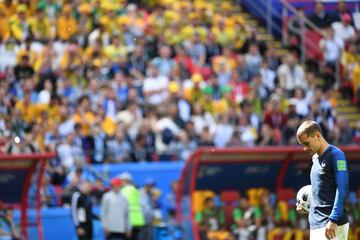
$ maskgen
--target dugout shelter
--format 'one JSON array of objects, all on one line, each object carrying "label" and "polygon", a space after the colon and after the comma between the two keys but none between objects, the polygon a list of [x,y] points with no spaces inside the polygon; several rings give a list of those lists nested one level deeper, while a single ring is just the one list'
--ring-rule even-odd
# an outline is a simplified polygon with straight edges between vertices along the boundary
[{"label": "dugout shelter", "polygon": [[[195,214],[199,203],[197,198],[199,194],[208,191],[215,193],[223,202],[226,215],[226,206],[231,207],[232,202],[238,200],[241,194],[245,194],[246,190],[253,188],[263,188],[275,193],[278,198],[282,198],[288,200],[294,197],[294,193],[303,186],[310,183],[311,156],[300,147],[257,147],[253,148],[230,148],[226,149],[206,148],[201,148],[191,155],[187,161],[182,171],[180,183],[180,187],[177,198],[178,204],[177,215],[177,219],[182,225],[184,232],[185,239],[190,239],[199,240],[198,229],[195,220]],[[349,169],[350,173],[349,179],[350,185],[350,191],[358,191],[360,188],[360,147],[348,147],[339,147],[345,152],[350,165]]]},{"label": "dugout shelter", "polygon": [[[41,201],[40,188],[46,165],[48,160],[55,157],[55,154],[6,154],[0,153],[0,200],[5,204],[14,208],[19,208],[21,213],[20,220],[20,226],[21,234],[24,239],[28,239],[28,232],[30,228],[36,228],[38,239],[43,240],[44,238],[41,220]],[[36,190],[36,202],[35,206],[29,206],[29,190],[32,184],[33,184]],[[35,211],[35,219],[30,219],[28,214],[30,210]]]}]

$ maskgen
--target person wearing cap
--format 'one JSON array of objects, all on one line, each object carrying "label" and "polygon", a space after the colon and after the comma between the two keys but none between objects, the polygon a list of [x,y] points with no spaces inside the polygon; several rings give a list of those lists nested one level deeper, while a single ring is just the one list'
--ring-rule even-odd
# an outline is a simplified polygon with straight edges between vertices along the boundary
[{"label": "person wearing cap", "polygon": [[111,180],[111,190],[104,194],[101,201],[101,221],[107,240],[124,240],[131,237],[131,231],[130,212],[129,205],[128,201],[125,196],[121,193],[122,181],[120,178],[116,177]]},{"label": "person wearing cap", "polygon": [[91,31],[93,28],[93,23],[91,14],[92,8],[91,4],[87,3],[83,3],[78,6],[77,10],[79,14],[79,26],[81,34],[86,35],[91,32]]},{"label": "person wearing cap", "polygon": [[94,215],[92,212],[93,199],[90,195],[91,191],[91,186],[90,182],[86,180],[82,183],[80,187],[80,191],[77,191],[73,193],[71,201],[71,209],[72,219],[74,224],[76,228],[76,233],[79,240],[87,240],[92,239],[93,232],[93,228],[92,219],[98,219],[98,216]]},{"label": "person wearing cap", "polygon": [[354,28],[351,24],[352,19],[350,14],[349,13],[345,13],[341,15],[341,22],[336,22],[332,23],[332,28],[334,29],[335,35],[335,36],[344,40],[345,41],[355,40],[356,33]]},{"label": "person wearing cap", "polygon": [[124,172],[118,176],[122,181],[123,182],[123,186],[121,190],[121,192],[127,199],[129,204],[130,216],[130,220],[132,227],[132,231],[131,238],[128,239],[130,240],[140,240],[145,239],[143,235],[143,230],[145,223],[144,216],[142,210],[141,202],[140,197],[140,193],[138,189],[134,186],[131,174],[127,172]]},{"label": "person wearing cap", "polygon": [[204,81],[203,76],[199,73],[194,73],[191,77],[191,86],[185,86],[184,93],[185,98],[191,102],[191,103],[202,102],[202,101],[204,98],[204,94],[202,90],[202,84]]}]

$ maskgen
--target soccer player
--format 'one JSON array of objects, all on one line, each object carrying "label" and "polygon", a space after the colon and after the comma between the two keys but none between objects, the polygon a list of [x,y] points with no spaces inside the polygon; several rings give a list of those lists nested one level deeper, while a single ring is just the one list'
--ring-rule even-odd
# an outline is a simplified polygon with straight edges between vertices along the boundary
[{"label": "soccer player", "polygon": [[[303,145],[303,149],[311,154],[313,163],[311,170],[310,177],[312,189],[312,195],[309,213],[310,231],[310,240],[334,239],[339,240],[346,240],[348,236],[349,225],[348,216],[344,208],[346,199],[348,192],[348,177],[349,173],[348,166],[348,162],[343,151],[327,142],[323,137],[321,127],[315,121],[304,121],[297,130],[297,139],[299,143]],[[298,204],[297,211],[305,213],[304,209]]]}]

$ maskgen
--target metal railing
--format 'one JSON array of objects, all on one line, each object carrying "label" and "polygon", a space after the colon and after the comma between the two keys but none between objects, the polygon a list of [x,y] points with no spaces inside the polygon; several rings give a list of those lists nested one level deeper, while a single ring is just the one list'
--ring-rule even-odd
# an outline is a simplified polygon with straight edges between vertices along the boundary
[{"label": "metal railing", "polygon": [[[288,18],[290,12],[293,14],[297,15],[297,16],[301,22],[305,23],[301,25],[300,33],[299,35],[301,39],[301,54],[300,58],[302,63],[304,63],[306,58],[306,45],[305,47],[306,28],[313,30],[321,35],[323,35],[322,29],[318,27],[304,15],[299,15],[297,9],[286,0],[281,0],[279,1],[283,4],[282,13],[282,19],[284,20]],[[288,28],[287,26],[282,29],[287,32],[283,32],[283,37],[282,42],[286,44],[288,43]],[[312,41],[307,40],[307,44],[311,46],[312,49],[316,49],[318,46],[318,44]]]},{"label": "metal railing", "polygon": [[[297,9],[286,0],[280,0],[281,5],[281,9],[277,9],[277,8],[273,6],[274,1],[270,0],[255,1],[253,0],[243,0],[239,3],[251,7],[253,10],[255,15],[260,16],[264,19],[265,23],[266,33],[270,34],[274,33],[281,36],[281,41],[283,46],[287,46],[289,42],[288,35],[288,31],[287,27],[284,23],[287,18],[291,15],[297,14]],[[301,54],[300,59],[303,64],[306,58],[305,40],[304,38],[306,29],[301,29],[301,33],[299,34],[301,37]],[[319,28],[305,16],[300,16],[300,20],[303,21],[306,26],[322,35],[322,30]],[[307,40],[307,44],[312,48],[316,48],[318,47],[317,43]]]}]

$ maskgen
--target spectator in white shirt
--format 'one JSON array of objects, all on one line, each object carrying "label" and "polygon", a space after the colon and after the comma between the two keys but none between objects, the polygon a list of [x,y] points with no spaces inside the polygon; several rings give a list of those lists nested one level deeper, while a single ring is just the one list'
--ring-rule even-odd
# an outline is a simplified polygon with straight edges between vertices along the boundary
[{"label": "spectator in white shirt", "polygon": [[268,64],[267,60],[263,60],[262,65],[261,63],[260,73],[264,84],[268,91],[273,92],[275,88],[275,79],[276,75],[274,71],[269,68],[269,64]]},{"label": "spectator in white shirt", "polygon": [[58,157],[61,165],[69,169],[73,166],[74,166],[77,161],[80,162],[83,160],[81,156],[83,156],[83,150],[75,145],[74,144],[74,140],[75,136],[72,132],[70,134],[66,136],[66,140],[56,148],[56,152],[58,153]]},{"label": "spectator in white shirt", "polygon": [[46,80],[44,83],[44,89],[40,91],[38,98],[38,103],[43,104],[49,104],[50,102],[52,92],[53,88],[53,84],[52,83],[50,80]]},{"label": "spectator in white shirt", "polygon": [[163,103],[164,103],[168,96],[168,89],[169,79],[165,76],[163,76],[159,75],[159,72],[157,68],[154,64],[150,63],[147,70],[149,75],[144,81],[143,89],[146,101],[148,103],[152,105],[157,105]]},{"label": "spectator in white shirt", "polygon": [[250,73],[250,80],[251,78],[251,77],[258,73],[261,65],[262,60],[262,56],[260,55],[259,48],[257,44],[251,44],[249,47],[249,51],[245,56],[245,61],[247,66]]},{"label": "spectator in white shirt", "polygon": [[233,134],[234,130],[233,126],[229,123],[227,115],[219,115],[217,120],[217,124],[214,136],[213,135],[213,140],[216,147],[224,148],[229,142]]},{"label": "spectator in white shirt", "polygon": [[356,36],[354,27],[351,24],[351,16],[347,13],[346,13],[341,16],[341,22],[336,22],[332,23],[332,28],[334,29],[335,35],[337,38],[341,38],[344,41],[348,41],[355,38],[355,36]]},{"label": "spectator in white shirt", "polygon": [[334,70],[337,63],[340,59],[344,45],[344,41],[340,38],[336,36],[335,37],[334,31],[332,27],[328,27],[324,35],[324,38],[320,40],[319,45],[324,55],[324,59],[326,64],[331,66]]},{"label": "spectator in white shirt", "polygon": [[277,72],[279,80],[280,86],[286,90],[288,95],[291,95],[292,91],[297,87],[299,87],[303,89],[306,89],[307,85],[305,78],[305,74],[304,70],[302,66],[296,63],[297,61],[296,56],[292,54],[290,54],[286,57],[286,61],[278,68],[278,72]]},{"label": "spectator in white shirt", "polygon": [[303,118],[307,116],[309,112],[309,103],[308,99],[304,97],[304,94],[302,89],[297,88],[294,92],[294,98],[290,99],[290,104],[294,105],[296,108],[296,113],[302,117],[304,117]]}]

